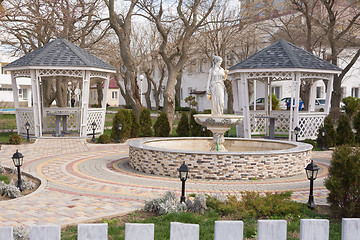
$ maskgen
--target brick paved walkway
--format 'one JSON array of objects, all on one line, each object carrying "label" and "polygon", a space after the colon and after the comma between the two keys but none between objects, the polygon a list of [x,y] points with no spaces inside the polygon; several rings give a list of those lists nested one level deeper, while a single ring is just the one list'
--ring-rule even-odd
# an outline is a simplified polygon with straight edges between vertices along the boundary
[{"label": "brick paved walkway", "polygon": [[[11,155],[18,149],[24,156],[24,163],[22,170],[31,174],[41,179],[42,183],[39,189],[32,194],[18,199],[0,202],[0,225],[17,225],[54,224],[67,225],[67,224],[83,222],[104,217],[128,213],[143,206],[145,200],[160,196],[169,189],[180,193],[181,183],[178,179],[148,175],[133,171],[128,165],[128,148],[126,144],[109,144],[105,145],[89,144],[80,139],[38,139],[36,143],[17,146],[5,145],[0,153],[0,165],[12,167]],[[241,191],[250,191],[271,192],[289,190],[293,191],[293,198],[298,201],[306,202],[308,197],[309,182],[304,175],[285,179],[242,181],[210,181],[189,179],[186,184],[186,193],[221,193],[239,195]],[[326,203],[327,190],[323,187],[323,181],[327,174],[327,166],[330,162],[331,152],[313,152],[313,159],[322,167],[322,171],[315,183],[315,200],[318,205]]]}]

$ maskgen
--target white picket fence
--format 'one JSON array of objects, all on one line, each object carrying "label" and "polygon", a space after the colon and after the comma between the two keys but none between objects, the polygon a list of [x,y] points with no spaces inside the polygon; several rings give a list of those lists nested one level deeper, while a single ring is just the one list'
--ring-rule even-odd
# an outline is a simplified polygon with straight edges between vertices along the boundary
[{"label": "white picket fence", "polygon": [[[300,240],[329,240],[329,220],[321,219],[301,219],[300,224]],[[257,240],[287,240],[287,222],[284,220],[258,220]],[[243,240],[243,221],[216,221],[215,225],[214,240]],[[108,223],[102,223],[100,224],[78,224],[78,240],[108,240]],[[199,224],[187,224],[175,222],[171,222],[170,227],[170,240],[199,240]],[[154,240],[154,224],[125,223],[125,240]],[[61,240],[61,227],[58,225],[42,225],[40,226],[32,226],[30,229],[30,240]],[[342,221],[342,240],[356,240],[360,239],[360,218],[344,218]],[[0,227],[0,240],[13,240],[13,226]]]}]

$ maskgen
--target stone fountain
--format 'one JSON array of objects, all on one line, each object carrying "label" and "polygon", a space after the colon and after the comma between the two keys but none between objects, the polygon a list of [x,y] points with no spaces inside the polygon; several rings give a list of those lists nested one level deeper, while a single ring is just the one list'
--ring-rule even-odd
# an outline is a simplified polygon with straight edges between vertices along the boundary
[{"label": "stone fountain", "polygon": [[197,114],[193,116],[195,120],[198,124],[208,127],[206,128],[211,131],[213,133],[213,137],[212,144],[210,150],[211,151],[218,151],[222,152],[227,151],[224,145],[223,144],[225,140],[224,137],[224,133],[230,129],[233,126],[237,125],[243,118],[243,116],[235,115],[223,115],[201,114]]}]

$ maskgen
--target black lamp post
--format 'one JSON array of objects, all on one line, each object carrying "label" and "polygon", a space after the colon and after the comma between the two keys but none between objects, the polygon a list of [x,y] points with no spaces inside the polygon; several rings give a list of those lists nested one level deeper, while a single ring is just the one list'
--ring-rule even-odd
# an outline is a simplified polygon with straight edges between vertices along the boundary
[{"label": "black lamp post", "polygon": [[321,130],[322,142],[321,152],[322,151],[326,150],[325,149],[325,145],[326,137],[325,139],[326,134],[326,130],[324,126]]},{"label": "black lamp post", "polygon": [[29,122],[26,122],[25,126],[27,133],[27,142],[29,142],[30,141],[29,134],[30,125]]},{"label": "black lamp post", "polygon": [[95,132],[97,125],[95,121],[90,125],[92,125],[93,135],[92,140],[90,141],[95,142]]},{"label": "black lamp post", "polygon": [[120,123],[118,125],[118,137],[117,142],[120,143],[121,142],[120,135],[121,130],[123,125]]},{"label": "black lamp post", "polygon": [[202,125],[201,127],[203,135],[204,137],[207,129],[205,125]]},{"label": "black lamp post", "polygon": [[316,205],[314,202],[313,189],[313,183],[314,181],[317,177],[318,172],[320,168],[311,160],[311,163],[308,164],[305,169],[306,171],[307,177],[310,181],[310,193],[308,203],[308,208],[313,209],[317,206]]},{"label": "black lamp post", "polygon": [[23,155],[19,152],[18,151],[18,150],[15,151],[17,152],[13,154],[12,159],[14,164],[18,171],[18,178],[17,185],[20,191],[23,191],[24,189],[22,185],[22,183],[20,171],[20,167],[22,166],[23,162]]},{"label": "black lamp post", "polygon": [[182,182],[182,192],[180,200],[180,202],[185,202],[185,181],[187,180],[189,169],[187,165],[186,165],[184,161],[183,163],[178,170],[179,172],[179,177]]},{"label": "black lamp post", "polygon": [[298,137],[300,130],[300,129],[297,125],[294,130],[296,142],[298,141]]}]

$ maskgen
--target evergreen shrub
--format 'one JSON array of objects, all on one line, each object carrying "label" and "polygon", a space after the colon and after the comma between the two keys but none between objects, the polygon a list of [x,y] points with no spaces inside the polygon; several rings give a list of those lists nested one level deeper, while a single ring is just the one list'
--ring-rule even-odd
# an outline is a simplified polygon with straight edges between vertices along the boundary
[{"label": "evergreen shrub", "polygon": [[150,110],[145,108],[141,111],[140,118],[140,134],[144,137],[151,137],[152,135],[152,126],[150,114]]},{"label": "evergreen shrub", "polygon": [[190,127],[190,136],[195,137],[199,137],[203,135],[202,130],[202,126],[197,123],[196,122],[193,116],[198,113],[194,110],[191,110],[190,115],[190,119],[189,123]]},{"label": "evergreen shrub", "polygon": [[313,141],[315,140],[310,139],[306,139],[302,142],[309,144],[310,144],[315,148],[317,146],[317,142]]},{"label": "evergreen shrub", "polygon": [[353,122],[353,126],[356,131],[355,138],[357,142],[360,142],[360,110],[354,117]]},{"label": "evergreen shrub", "polygon": [[341,108],[346,112],[344,113],[351,119],[354,114],[359,110],[360,106],[360,99],[350,96],[342,99],[342,101],[344,104],[345,105]]},{"label": "evergreen shrub", "polygon": [[98,143],[105,144],[109,143],[111,142],[110,138],[111,137],[105,134],[101,134],[103,135],[100,135],[98,139]]},{"label": "evergreen shrub", "polygon": [[162,111],[154,124],[154,129],[156,138],[157,137],[168,137],[170,132],[170,125],[166,113],[163,112]]},{"label": "evergreen shrub", "polygon": [[330,192],[327,198],[328,203],[330,204],[330,208],[333,214],[338,217],[359,218],[360,216],[360,192],[359,188],[360,184],[360,148],[353,148],[345,144],[344,146],[336,147],[332,156],[331,164],[328,170],[329,174],[325,182],[325,186]]},{"label": "evergreen shrub", "polygon": [[[331,116],[329,116],[324,119],[324,127],[326,131],[325,138],[325,148],[327,149],[331,147],[334,147],[336,142],[336,133]],[[322,126],[320,126],[319,130],[318,128],[318,133],[316,141],[317,142],[317,146],[320,147],[322,146],[322,133],[321,135]]]},{"label": "evergreen shrub", "polygon": [[14,133],[10,135],[9,139],[9,143],[12,144],[18,145],[22,143],[20,142],[22,141],[21,136],[16,133]]},{"label": "evergreen shrub", "polygon": [[132,122],[131,128],[131,132],[130,137],[133,138],[137,138],[139,136],[140,130],[140,125],[137,119],[136,115],[134,111],[130,110]]},{"label": "evergreen shrub", "polygon": [[111,138],[114,142],[115,141],[118,139],[118,124],[120,123],[122,124],[122,128],[120,132],[120,139],[124,141],[130,138],[131,132],[132,120],[130,110],[124,109],[120,109],[116,114],[113,119],[113,126],[111,132]]},{"label": "evergreen shrub", "polygon": [[189,135],[189,123],[188,114],[184,112],[182,112],[180,121],[176,130],[178,136],[181,137],[188,137]]},{"label": "evergreen shrub", "polygon": [[349,117],[346,115],[341,115],[339,119],[338,124],[336,131],[337,136],[336,139],[336,143],[337,145],[350,144],[350,145],[353,144],[354,140],[354,135],[352,131]]}]

